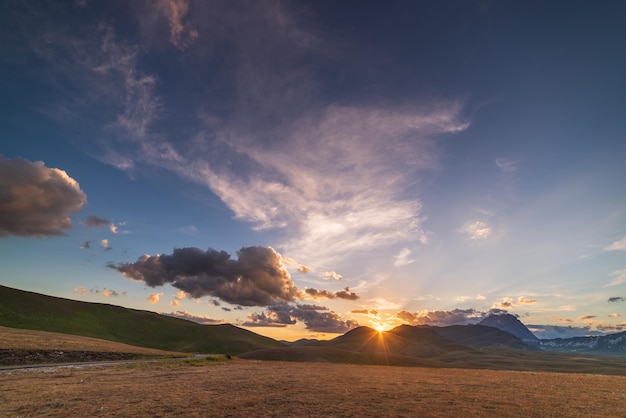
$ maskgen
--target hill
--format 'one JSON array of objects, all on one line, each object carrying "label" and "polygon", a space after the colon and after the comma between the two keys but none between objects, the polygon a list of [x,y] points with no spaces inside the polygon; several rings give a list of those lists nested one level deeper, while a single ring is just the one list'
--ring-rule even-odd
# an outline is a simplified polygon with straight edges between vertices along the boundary
[{"label": "hill", "polygon": [[97,338],[137,346],[179,352],[228,353],[236,355],[249,351],[282,346],[280,342],[228,324],[214,325],[202,325],[189,321],[165,316],[152,312],[137,310],[106,304],[84,302],[44,295],[0,286],[0,326],[53,332]]}]

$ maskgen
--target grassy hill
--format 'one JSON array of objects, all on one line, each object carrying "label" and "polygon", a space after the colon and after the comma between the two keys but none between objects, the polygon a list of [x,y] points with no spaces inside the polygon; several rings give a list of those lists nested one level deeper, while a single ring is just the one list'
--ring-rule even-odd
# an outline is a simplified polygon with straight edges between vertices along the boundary
[{"label": "grassy hill", "polygon": [[223,353],[237,354],[260,349],[283,346],[280,342],[228,324],[218,325],[203,325],[180,319],[165,316],[152,312],[131,309],[105,304],[83,302],[49,296],[0,286],[0,326],[54,332],[91,337],[138,346],[178,352]]}]

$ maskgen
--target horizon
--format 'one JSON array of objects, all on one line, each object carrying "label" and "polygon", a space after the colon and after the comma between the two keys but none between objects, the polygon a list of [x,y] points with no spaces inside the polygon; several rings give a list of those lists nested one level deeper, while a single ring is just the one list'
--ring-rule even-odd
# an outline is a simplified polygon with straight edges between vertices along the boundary
[{"label": "horizon", "polygon": [[538,337],[600,335],[626,331],[626,120],[623,113],[626,59],[619,51],[626,36],[626,5],[620,1],[589,2],[392,2],[212,2],[165,0],[158,3],[30,2],[7,1],[0,6],[1,37],[5,40],[0,75],[6,108],[0,116],[0,243],[1,285],[48,295],[168,314],[206,323],[229,323],[279,340],[330,339],[360,325],[386,330],[402,324],[441,326],[477,322],[491,313],[512,313]]}]

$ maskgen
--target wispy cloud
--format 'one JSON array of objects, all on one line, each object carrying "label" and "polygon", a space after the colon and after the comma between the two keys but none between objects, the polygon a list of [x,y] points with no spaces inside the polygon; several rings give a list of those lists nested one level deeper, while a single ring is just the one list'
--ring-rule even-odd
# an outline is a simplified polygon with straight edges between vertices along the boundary
[{"label": "wispy cloud", "polygon": [[93,288],[88,290],[83,286],[78,286],[73,289],[73,292],[82,295],[94,294],[98,294],[105,297],[109,297],[126,296],[127,292],[126,291],[122,292],[118,292],[114,290],[110,289],[103,289]]},{"label": "wispy cloud", "polygon": [[186,0],[162,0],[159,2],[160,8],[169,21],[170,29],[170,42],[178,48],[184,51],[198,36],[198,31],[192,26],[190,22],[185,22],[185,17],[189,10],[189,2]]},{"label": "wispy cloud", "polygon": [[502,158],[496,158],[495,163],[502,173],[511,173],[517,171],[522,160],[514,160]]},{"label": "wispy cloud", "polygon": [[492,229],[487,223],[483,221],[477,220],[478,221],[468,222],[461,228],[461,232],[466,235],[467,235],[470,240],[482,240],[487,238],[492,234]]},{"label": "wispy cloud", "polygon": [[398,266],[396,267],[407,265],[413,263],[415,260],[410,257],[412,253],[411,249],[405,248],[404,248],[399,251],[399,253],[394,256],[394,266]]},{"label": "wispy cloud", "polygon": [[530,298],[523,296],[519,296],[516,300],[511,297],[506,297],[499,301],[494,303],[492,307],[498,309],[508,309],[525,305],[533,304],[537,303],[537,299]]},{"label": "wispy cloud", "polygon": [[605,251],[626,250],[626,237],[625,237],[620,240],[616,241],[609,245],[605,247],[604,248],[604,252]]},{"label": "wispy cloud", "polygon": [[603,286],[604,288],[609,287],[620,285],[626,283],[626,269],[621,269],[623,270],[618,270],[611,273],[611,276],[615,277],[614,280]]},{"label": "wispy cloud", "polygon": [[221,324],[226,322],[222,319],[215,319],[207,316],[197,315],[192,314],[186,311],[176,311],[168,313],[160,313],[163,315],[183,319],[206,325],[215,324]]}]

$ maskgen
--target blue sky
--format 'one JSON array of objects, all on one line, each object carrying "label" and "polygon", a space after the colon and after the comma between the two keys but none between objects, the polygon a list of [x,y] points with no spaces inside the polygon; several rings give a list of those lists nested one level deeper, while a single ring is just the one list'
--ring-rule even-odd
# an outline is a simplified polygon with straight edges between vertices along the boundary
[{"label": "blue sky", "polygon": [[276,338],[330,337],[358,325],[388,327],[404,323],[441,325],[474,322],[493,311],[515,313],[541,337],[626,331],[626,114],[625,6],[623,2],[447,1],[418,2],[330,1],[203,2],[164,0],[123,2],[5,2],[0,6],[2,111],[0,117],[0,259],[2,284],[53,295],[181,315],[208,323],[230,322]]}]

